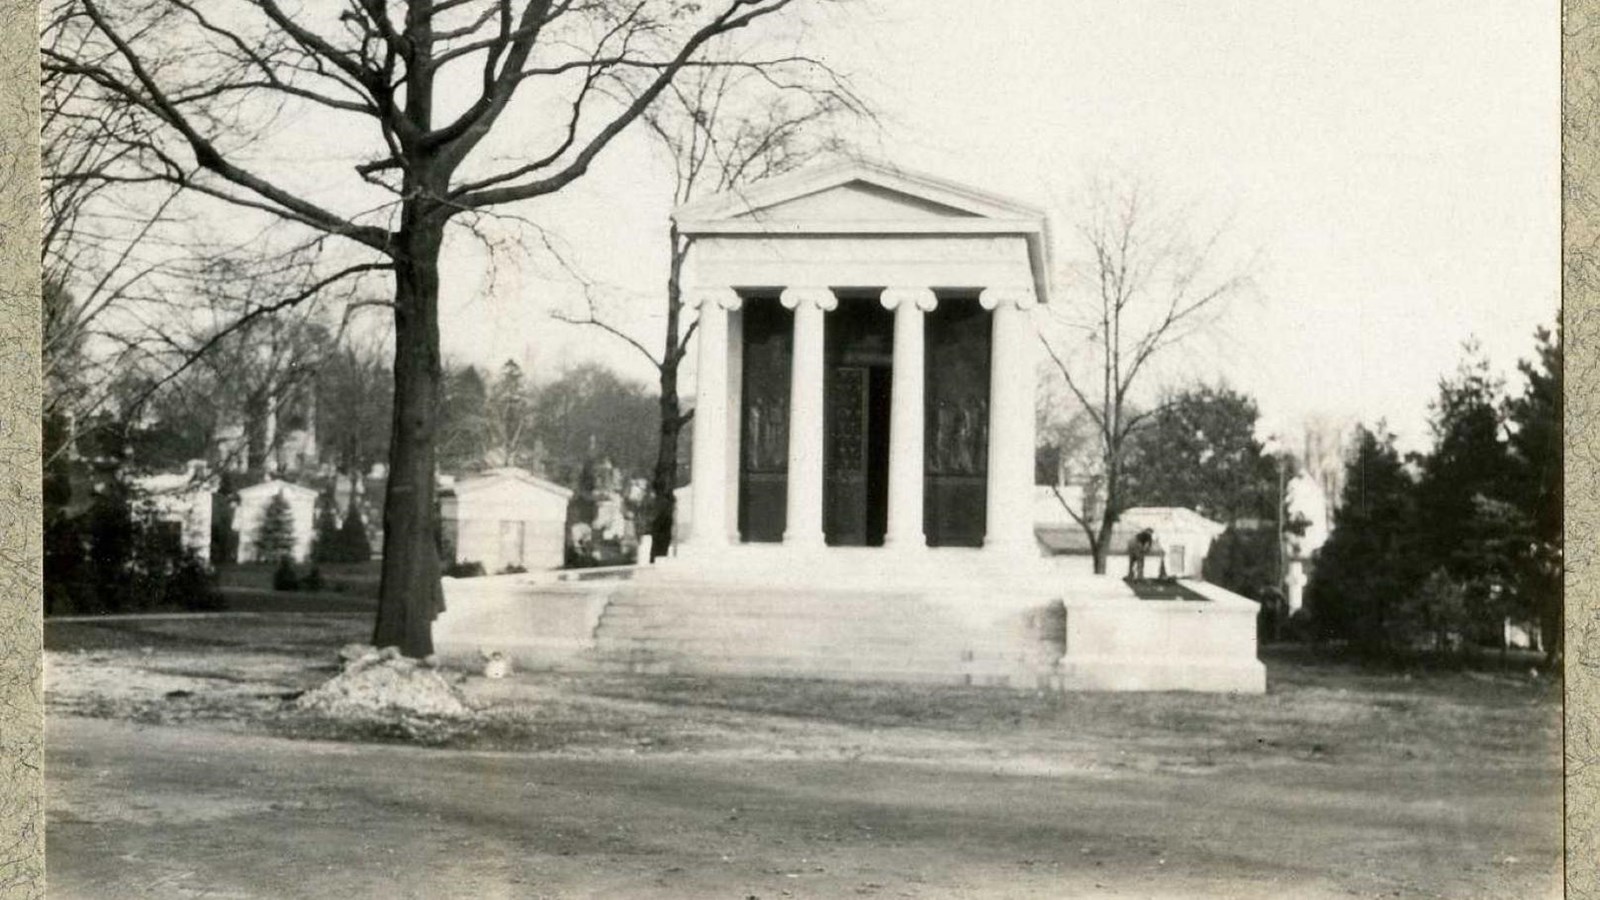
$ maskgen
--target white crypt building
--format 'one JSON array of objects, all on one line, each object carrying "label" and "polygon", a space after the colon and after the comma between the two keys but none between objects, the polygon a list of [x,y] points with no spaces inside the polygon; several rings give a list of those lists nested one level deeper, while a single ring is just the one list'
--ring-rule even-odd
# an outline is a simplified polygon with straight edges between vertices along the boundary
[{"label": "white crypt building", "polygon": [[683,283],[686,305],[697,309],[697,362],[688,514],[672,558],[605,573],[578,571],[445,580],[446,609],[434,626],[440,657],[468,662],[498,650],[523,668],[585,668],[997,684],[1029,688],[1262,692],[1266,673],[1256,657],[1256,603],[1204,582],[1186,582],[1188,599],[1141,600],[1123,580],[1050,565],[1033,533],[1037,309],[1050,301],[1050,236],[1043,212],[966,186],[880,164],[852,161],[788,174],[679,208],[672,215],[679,232],[694,241]]}]

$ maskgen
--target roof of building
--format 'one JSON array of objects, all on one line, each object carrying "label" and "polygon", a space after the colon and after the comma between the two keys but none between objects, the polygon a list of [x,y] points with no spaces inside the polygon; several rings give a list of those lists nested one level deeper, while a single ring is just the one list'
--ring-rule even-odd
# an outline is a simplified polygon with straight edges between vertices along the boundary
[{"label": "roof of building", "polygon": [[[1226,530],[1226,526],[1205,517],[1192,509],[1181,507],[1136,507],[1124,511],[1113,528],[1108,551],[1113,554],[1119,553],[1133,535],[1146,528],[1153,528],[1158,539],[1175,534],[1191,534],[1198,533],[1214,538]],[[1089,540],[1083,529],[1075,524],[1049,523],[1035,527],[1036,538],[1050,553],[1063,554],[1090,553]]]},{"label": "roof of building", "polygon": [[561,485],[535,475],[523,469],[515,467],[503,467],[455,477],[453,482],[441,488],[440,495],[453,494],[459,496],[463,494],[502,489],[509,483],[519,484],[545,491],[564,499],[570,498],[573,491]]},{"label": "roof of building", "polygon": [[237,493],[241,498],[259,496],[268,496],[279,493],[306,495],[316,497],[319,493],[316,489],[288,481],[275,479],[268,479],[253,485],[239,489]]},{"label": "roof of building", "polygon": [[[916,234],[1007,234],[1023,236],[1027,240],[1035,292],[1040,303],[1048,303],[1051,270],[1048,216],[1038,208],[978,188],[882,162],[863,159],[850,159],[808,167],[688,203],[673,211],[672,219],[685,235],[782,233],[788,235],[869,233]],[[806,199],[837,191],[851,192],[877,201],[867,204],[875,211],[870,218],[842,220],[824,204],[799,217],[767,215],[785,206],[798,207]]]}]

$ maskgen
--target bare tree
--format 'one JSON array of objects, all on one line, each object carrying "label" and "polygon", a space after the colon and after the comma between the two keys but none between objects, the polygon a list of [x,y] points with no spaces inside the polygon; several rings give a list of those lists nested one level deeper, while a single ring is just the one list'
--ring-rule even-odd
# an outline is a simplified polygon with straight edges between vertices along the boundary
[{"label": "bare tree", "polygon": [[1099,182],[1087,192],[1087,209],[1074,230],[1068,257],[1072,261],[1063,281],[1065,303],[1052,304],[1048,332],[1041,334],[1049,359],[1092,426],[1096,472],[1083,473],[1100,486],[1098,509],[1076,509],[1062,502],[1089,539],[1096,574],[1104,574],[1112,529],[1126,503],[1124,473],[1129,437],[1160,408],[1159,404],[1136,405],[1136,389],[1151,372],[1153,360],[1213,321],[1228,300],[1250,285],[1251,262],[1233,263],[1225,247],[1226,228],[1197,233],[1192,211],[1159,206],[1136,184]]},{"label": "bare tree", "polygon": [[[85,104],[82,97],[96,89],[86,75],[45,68],[40,76],[41,236],[38,248],[43,283],[41,369],[43,380],[43,414],[47,420],[61,422],[87,419],[101,408],[114,377],[124,372],[125,358],[102,347],[90,348],[103,324],[137,299],[162,291],[155,283],[182,266],[163,239],[176,220],[179,188],[118,176],[118,168],[130,151],[127,136],[144,132],[149,124],[136,107],[125,104]],[[40,37],[46,51],[81,50],[86,34],[66,17],[46,17]],[[53,450],[47,446],[47,466]]]},{"label": "bare tree", "polygon": [[[675,206],[793,170],[821,156],[844,150],[836,128],[843,121],[869,119],[868,111],[841,75],[815,59],[795,58],[777,66],[701,69],[675,81],[661,102],[642,117],[673,164]],[[556,314],[565,321],[595,326],[626,342],[649,360],[656,371],[659,390],[659,435],[650,486],[654,501],[650,527],[653,558],[668,554],[673,536],[681,432],[692,419],[693,409],[685,410],[679,394],[679,370],[697,323],[684,324],[684,301],[681,276],[692,247],[692,239],[680,233],[674,222],[669,228],[669,258],[665,292],[665,333],[659,354],[611,318],[599,313],[591,296],[582,315]]]},{"label": "bare tree", "polygon": [[[431,623],[442,607],[435,539],[435,442],[441,371],[438,311],[441,255],[448,226],[493,215],[500,206],[556,193],[582,177],[607,145],[639,118],[686,67],[715,66],[727,36],[795,5],[795,0],[587,0],[350,0],[289,10],[277,0],[241,0],[220,10],[181,0],[107,6],[96,0],[63,0],[51,11],[82,31],[83,40],[44,50],[45,67],[58,74],[84,77],[96,90],[85,102],[134,107],[156,125],[147,133],[127,136],[128,152],[105,178],[149,179],[336,239],[338,262],[312,289],[382,270],[393,278],[395,392],[380,594],[374,641],[420,657],[432,651]],[[251,142],[239,142],[236,135],[285,110],[315,113],[322,128],[377,149],[352,170],[347,193],[308,190],[289,173],[269,174]],[[483,149],[517,99],[531,96],[543,128],[519,135],[510,158]],[[737,62],[757,69],[777,60]]]},{"label": "bare tree", "polygon": [[1328,414],[1311,414],[1301,422],[1301,444],[1298,455],[1298,461],[1305,472],[1315,480],[1321,489],[1330,516],[1337,508],[1343,494],[1346,463],[1349,447],[1349,439],[1355,432],[1356,423],[1351,417]]}]

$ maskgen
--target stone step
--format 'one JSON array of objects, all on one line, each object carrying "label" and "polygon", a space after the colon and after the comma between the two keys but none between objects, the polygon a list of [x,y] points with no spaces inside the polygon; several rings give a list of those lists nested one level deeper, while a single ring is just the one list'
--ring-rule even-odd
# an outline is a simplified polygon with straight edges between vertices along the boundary
[{"label": "stone step", "polygon": [[921,597],[840,596],[823,598],[805,597],[720,596],[671,598],[659,597],[630,597],[625,595],[613,597],[607,607],[622,612],[665,610],[771,613],[794,615],[805,614],[809,615],[879,611],[903,614],[908,611],[938,609]]},{"label": "stone step", "polygon": [[765,677],[800,677],[830,680],[920,682],[963,684],[1004,684],[1030,682],[1038,677],[1013,666],[957,665],[938,660],[877,661],[873,664],[860,664],[856,661],[827,658],[804,660],[776,657],[680,657],[623,658],[597,657],[596,667],[606,671],[646,674],[726,674]]},{"label": "stone step", "polygon": [[877,624],[903,626],[909,622],[940,622],[944,617],[936,610],[909,610],[889,611],[878,609],[848,610],[844,609],[816,610],[794,609],[711,609],[691,610],[679,608],[627,609],[607,607],[601,617],[603,621],[641,625],[732,621],[781,623],[790,622],[857,622],[870,625]]},{"label": "stone step", "polygon": [[708,638],[723,640],[746,638],[841,640],[889,638],[898,643],[923,643],[934,641],[957,643],[980,641],[992,636],[985,632],[941,622],[918,621],[908,626],[906,620],[880,620],[843,619],[823,620],[722,617],[702,617],[667,620],[620,619],[602,616],[595,636],[635,636],[645,638],[687,639]]},{"label": "stone step", "polygon": [[691,634],[712,633],[775,634],[794,633],[841,634],[887,632],[910,635],[925,635],[942,633],[967,634],[973,630],[957,624],[939,621],[930,617],[832,617],[824,618],[757,616],[720,616],[634,617],[602,615],[599,620],[599,632],[611,631],[656,634],[681,632]]},{"label": "stone step", "polygon": [[882,648],[787,648],[769,646],[744,650],[711,645],[667,646],[637,645],[609,645],[596,647],[594,652],[598,657],[609,658],[748,660],[788,661],[798,665],[809,664],[816,660],[841,660],[840,669],[859,666],[900,665],[914,661],[951,665],[1006,658],[1004,653],[971,653],[955,648],[927,648],[914,650]]},{"label": "stone step", "polygon": [[603,655],[641,655],[722,658],[743,658],[764,657],[788,659],[840,658],[867,661],[914,659],[935,659],[962,662],[1014,657],[1030,649],[998,644],[982,645],[948,642],[911,644],[868,641],[798,643],[705,640],[657,640],[605,637],[596,642],[593,652]]}]

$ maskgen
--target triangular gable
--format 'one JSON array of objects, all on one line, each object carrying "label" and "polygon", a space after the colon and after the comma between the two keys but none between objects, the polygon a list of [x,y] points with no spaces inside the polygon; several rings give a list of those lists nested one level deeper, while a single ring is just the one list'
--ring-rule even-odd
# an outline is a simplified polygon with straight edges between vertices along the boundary
[{"label": "triangular gable", "polygon": [[242,497],[252,497],[258,495],[270,495],[282,492],[289,495],[306,495],[317,496],[319,492],[312,488],[286,481],[274,480],[267,480],[238,490],[238,494]]},{"label": "triangular gable", "polygon": [[503,468],[457,479],[452,491],[458,496],[504,489],[507,485],[518,485],[536,489],[564,500],[571,497],[572,491],[558,484],[543,479],[521,470]]},{"label": "triangular gable", "polygon": [[856,160],[799,171],[689,203],[673,212],[673,219],[689,232],[702,223],[733,219],[787,221],[898,221],[925,218],[975,218],[1043,224],[1042,211],[996,195],[929,175],[904,170],[879,163]]}]

